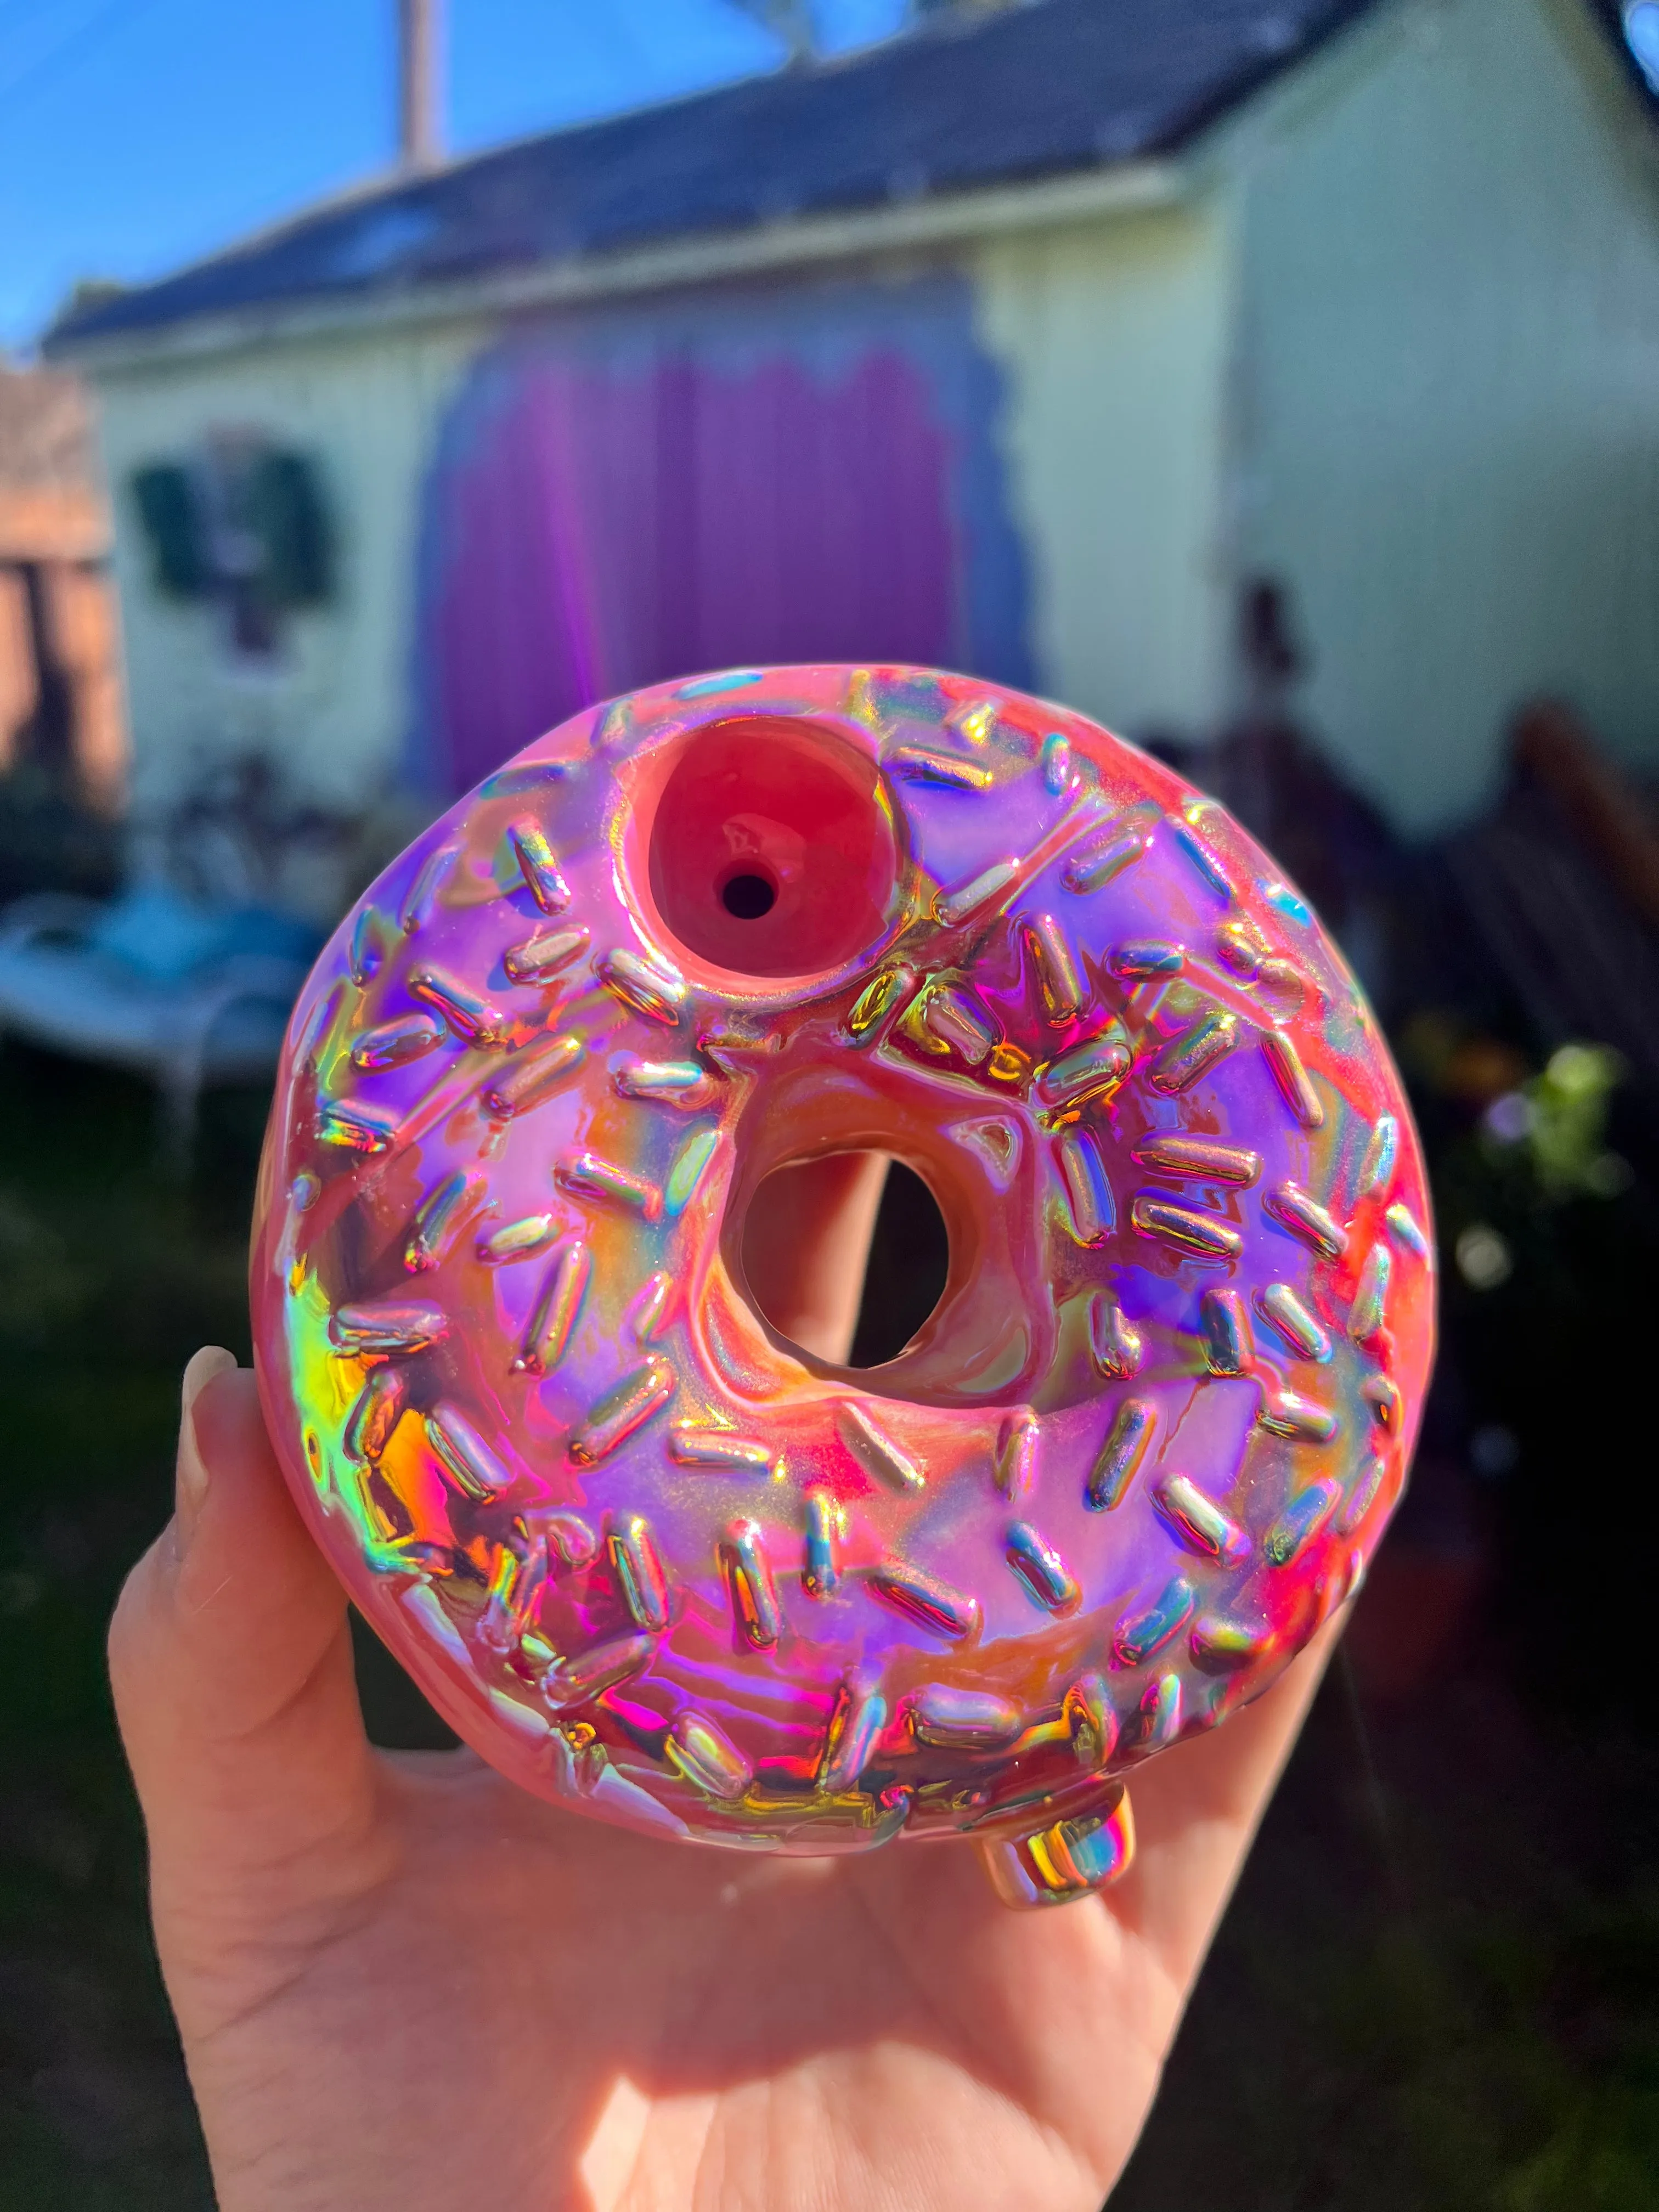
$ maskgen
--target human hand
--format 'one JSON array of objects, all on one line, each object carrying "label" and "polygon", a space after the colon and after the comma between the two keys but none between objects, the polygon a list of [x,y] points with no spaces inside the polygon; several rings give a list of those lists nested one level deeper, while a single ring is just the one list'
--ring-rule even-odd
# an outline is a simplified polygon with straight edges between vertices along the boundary
[{"label": "human hand", "polygon": [[[174,1518],[129,1577],[111,1633],[117,1708],[149,1832],[155,1933],[225,2212],[442,2212],[487,2200],[495,2212],[811,2212],[1098,2207],[1133,2148],[1195,1974],[1318,1679],[1333,1630],[1224,1729],[1175,1747],[1134,1777],[1135,1863],[1109,1891],[1037,1913],[1012,1912],[993,1895],[975,1850],[948,1844],[821,1860],[778,1859],[662,1842],[560,1812],[508,1784],[471,1753],[392,1753],[368,1746],[358,1705],[343,1592],[294,1510],[265,1435],[252,1375],[210,1349],[186,1369]],[[848,1341],[876,1185],[836,1161],[799,1215],[808,1240],[747,1255],[768,1311],[797,1340]]]}]

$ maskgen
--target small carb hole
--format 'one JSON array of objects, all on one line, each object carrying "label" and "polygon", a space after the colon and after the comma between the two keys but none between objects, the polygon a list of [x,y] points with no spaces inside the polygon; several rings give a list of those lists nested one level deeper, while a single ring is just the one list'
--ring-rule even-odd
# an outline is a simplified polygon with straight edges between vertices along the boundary
[{"label": "small carb hole", "polygon": [[728,877],[720,891],[721,902],[727,912],[740,921],[757,921],[767,915],[777,902],[777,886],[768,875],[752,871],[742,871]]}]

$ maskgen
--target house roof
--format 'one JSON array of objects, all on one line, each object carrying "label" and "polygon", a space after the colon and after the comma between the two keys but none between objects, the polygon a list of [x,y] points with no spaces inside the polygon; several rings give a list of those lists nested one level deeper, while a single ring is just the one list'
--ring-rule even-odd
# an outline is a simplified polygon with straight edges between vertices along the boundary
[{"label": "house roof", "polygon": [[149,286],[75,305],[50,335],[49,351],[240,310],[363,298],[811,215],[851,212],[919,198],[1120,165],[1169,153],[1376,3],[1376,0],[1028,0],[991,14],[944,11],[912,34],[833,63],[742,82],[704,94],[517,143],[422,178],[401,179],[323,208]]}]

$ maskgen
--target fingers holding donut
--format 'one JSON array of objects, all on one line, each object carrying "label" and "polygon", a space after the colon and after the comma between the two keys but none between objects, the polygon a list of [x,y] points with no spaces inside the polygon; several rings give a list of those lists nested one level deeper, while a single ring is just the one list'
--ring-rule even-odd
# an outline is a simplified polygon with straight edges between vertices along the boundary
[{"label": "fingers holding donut", "polygon": [[252,1376],[218,1347],[198,1352],[184,1373],[174,1517],[130,1574],[110,1628],[110,1659],[117,1713],[150,1838],[154,1903],[164,1965],[171,1971],[183,1952],[209,1966],[281,1906],[287,1891],[311,1900],[352,1879],[353,1857],[373,1832],[373,1763],[357,1702],[343,1591],[299,1518],[270,1449]]}]

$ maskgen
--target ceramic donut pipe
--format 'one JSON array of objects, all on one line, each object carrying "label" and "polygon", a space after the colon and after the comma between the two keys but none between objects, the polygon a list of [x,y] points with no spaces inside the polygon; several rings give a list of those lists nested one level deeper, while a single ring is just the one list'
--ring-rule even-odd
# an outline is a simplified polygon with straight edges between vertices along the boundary
[{"label": "ceramic donut pipe", "polygon": [[[1004,1897],[1042,1904],[1088,1893],[1128,1863],[1128,1770],[1259,1694],[1356,1587],[1402,1489],[1433,1351],[1434,1261],[1424,1165],[1398,1079],[1353,978],[1301,897],[1237,825],[1165,768],[1079,715],[976,680],[904,667],[742,670],[643,691],[574,717],[489,777],[387,869],[330,941],[294,1012],[261,1170],[251,1271],[257,1362],[270,1431],[301,1510],[363,1613],[465,1740],[526,1789],[591,1815],[672,1837],[812,1855],[958,1837],[978,1841]],[[894,1360],[855,1371],[781,1336],[748,1292],[744,1236],[777,1169],[854,1152],[906,1160],[934,1193],[951,1239],[947,1284],[933,1315]]]}]

